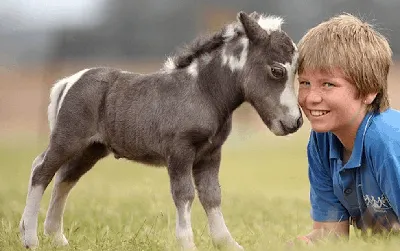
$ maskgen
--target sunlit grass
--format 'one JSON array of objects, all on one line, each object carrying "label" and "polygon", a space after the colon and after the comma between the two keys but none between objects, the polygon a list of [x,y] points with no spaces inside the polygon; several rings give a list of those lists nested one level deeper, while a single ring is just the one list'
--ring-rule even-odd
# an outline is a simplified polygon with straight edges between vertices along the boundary
[{"label": "sunlit grass", "polygon": [[[296,246],[289,248],[287,243],[298,235],[306,233],[312,228],[309,213],[306,153],[307,129],[286,138],[273,137],[267,130],[257,133],[249,129],[243,130],[237,129],[231,136],[224,148],[220,177],[223,196],[223,210],[226,222],[233,236],[247,250],[300,250],[320,248],[324,250],[399,250],[400,239],[382,237],[365,240],[352,234],[350,242],[325,243],[314,247]],[[50,188],[46,191],[42,204],[39,219],[39,230],[40,250],[175,250],[175,210],[169,191],[169,182],[165,169],[151,168],[110,157],[98,163],[95,168],[82,178],[69,197],[64,218],[64,229],[71,246],[63,248],[54,248],[49,240],[43,236],[43,223],[49,200]],[[46,141],[25,141],[15,138],[13,142],[5,141],[0,145],[0,250],[24,250],[19,241],[18,224],[24,207],[31,162],[44,148]],[[200,250],[214,250],[208,234],[206,217],[197,198],[193,204],[192,221],[196,244]]]}]

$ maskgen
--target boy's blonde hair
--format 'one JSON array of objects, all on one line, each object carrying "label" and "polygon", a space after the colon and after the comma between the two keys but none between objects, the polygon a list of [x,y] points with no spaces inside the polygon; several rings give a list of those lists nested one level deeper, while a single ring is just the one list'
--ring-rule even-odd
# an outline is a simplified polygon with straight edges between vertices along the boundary
[{"label": "boy's blonde hair", "polygon": [[369,24],[349,14],[344,14],[334,17],[324,22],[309,30],[301,40],[298,45],[299,49],[299,66],[298,70],[300,75],[305,70],[319,70],[325,72],[332,72],[333,69],[338,68],[342,71],[346,79],[355,85],[358,91],[358,97],[364,97],[370,93],[378,93],[373,103],[367,107],[367,111],[377,111],[381,112],[385,110],[389,107],[389,103],[387,85],[387,79],[390,67],[392,63],[392,51],[385,37],[377,31]]}]

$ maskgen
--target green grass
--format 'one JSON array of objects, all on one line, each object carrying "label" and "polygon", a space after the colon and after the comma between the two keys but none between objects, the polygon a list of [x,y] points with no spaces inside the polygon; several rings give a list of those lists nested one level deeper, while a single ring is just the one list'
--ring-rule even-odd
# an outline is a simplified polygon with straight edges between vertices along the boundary
[{"label": "green grass", "polygon": [[[247,250],[301,250],[321,248],[325,250],[398,250],[400,239],[382,237],[363,240],[352,233],[350,242],[326,243],[313,247],[296,246],[289,248],[286,243],[298,235],[307,233],[312,228],[309,213],[307,168],[305,147],[307,142],[307,128],[296,134],[285,138],[275,137],[265,130],[256,134],[251,130],[237,130],[229,139],[223,150],[223,157],[220,176],[222,191],[222,207],[227,225],[235,239]],[[71,193],[67,205],[64,218],[64,231],[70,243],[69,247],[55,248],[47,238],[43,236],[43,223],[49,200],[50,189],[46,190],[39,217],[39,234],[40,246],[37,250],[176,250],[175,235],[175,210],[169,191],[168,177],[165,169],[147,167],[130,162],[109,157],[98,163],[92,171],[85,175]],[[8,137],[14,141],[3,140],[0,146],[0,250],[23,250],[19,240],[18,224],[24,207],[31,162],[42,150],[47,142],[38,142]],[[192,221],[196,244],[200,250],[214,250],[208,234],[206,217],[197,198],[193,204]]]}]

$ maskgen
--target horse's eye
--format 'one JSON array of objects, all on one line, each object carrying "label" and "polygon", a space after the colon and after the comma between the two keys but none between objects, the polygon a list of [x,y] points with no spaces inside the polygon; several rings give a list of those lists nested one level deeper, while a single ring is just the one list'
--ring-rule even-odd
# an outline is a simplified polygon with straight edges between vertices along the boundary
[{"label": "horse's eye", "polygon": [[280,79],[284,77],[286,72],[286,69],[283,67],[275,66],[273,66],[269,69],[271,69],[271,73],[275,78]]}]

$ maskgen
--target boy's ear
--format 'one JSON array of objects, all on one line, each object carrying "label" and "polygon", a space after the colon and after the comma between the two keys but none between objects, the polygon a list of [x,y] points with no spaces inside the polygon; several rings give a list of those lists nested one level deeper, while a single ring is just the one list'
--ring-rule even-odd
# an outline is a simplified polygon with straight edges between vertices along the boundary
[{"label": "boy's ear", "polygon": [[367,94],[363,101],[366,105],[368,105],[372,104],[372,103],[375,99],[378,93],[369,93],[371,94]]}]

